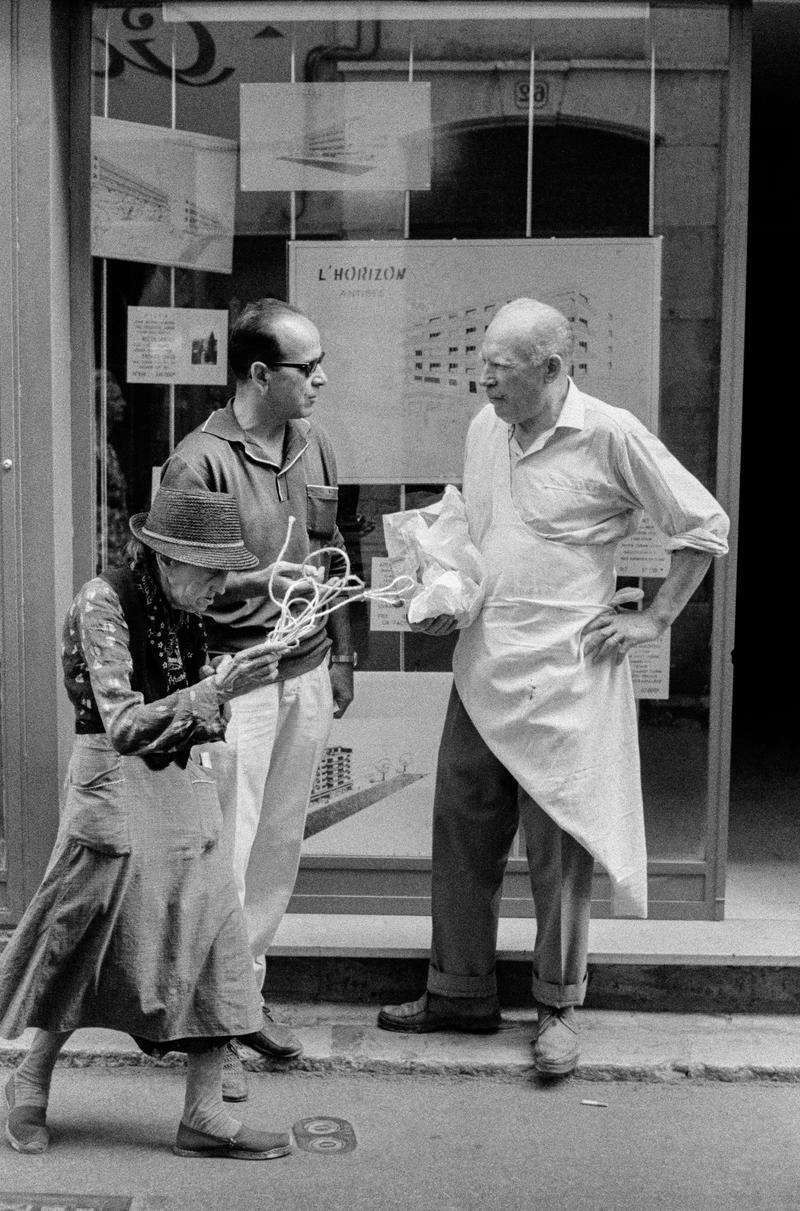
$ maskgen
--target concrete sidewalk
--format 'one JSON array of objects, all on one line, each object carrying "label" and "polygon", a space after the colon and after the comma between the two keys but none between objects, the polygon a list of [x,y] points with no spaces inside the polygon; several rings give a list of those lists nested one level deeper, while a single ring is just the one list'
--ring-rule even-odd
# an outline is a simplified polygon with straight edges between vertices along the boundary
[{"label": "concrete sidewalk", "polygon": [[[616,1080],[678,1082],[689,1078],[726,1081],[757,1080],[800,1083],[800,1018],[793,1015],[714,1015],[586,1010],[581,1011],[581,1057],[576,1076],[586,1080],[605,1081]],[[494,1036],[447,1033],[420,1035],[385,1032],[375,1026],[376,1007],[317,1003],[284,1003],[275,1006],[275,1017],[291,1023],[304,1044],[304,1058],[289,1065],[268,1062],[248,1050],[246,1064],[253,1073],[273,1069],[315,1072],[404,1074],[529,1080],[533,1073],[531,1041],[536,1011],[527,1009],[505,1010],[503,1026]],[[84,1029],[73,1034],[59,1062],[78,1067],[182,1064],[183,1058],[174,1054],[159,1063],[142,1054],[128,1036],[111,1031]],[[12,1042],[0,1040],[0,1066],[14,1065],[25,1052],[29,1032]]]}]

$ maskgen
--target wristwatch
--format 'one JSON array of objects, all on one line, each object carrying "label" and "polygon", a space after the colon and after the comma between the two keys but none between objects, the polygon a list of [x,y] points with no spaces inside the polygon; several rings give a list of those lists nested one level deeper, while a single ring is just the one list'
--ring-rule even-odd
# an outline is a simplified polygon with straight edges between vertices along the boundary
[{"label": "wristwatch", "polygon": [[331,655],[330,660],[330,664],[351,664],[355,670],[358,662],[357,652],[353,651],[350,655]]}]

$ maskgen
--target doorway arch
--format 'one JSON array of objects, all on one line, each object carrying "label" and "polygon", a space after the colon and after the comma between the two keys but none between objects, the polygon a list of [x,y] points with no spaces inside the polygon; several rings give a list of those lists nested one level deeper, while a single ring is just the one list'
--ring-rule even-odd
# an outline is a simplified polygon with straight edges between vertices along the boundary
[{"label": "doorway arch", "polygon": [[[643,137],[593,125],[542,122],[535,127],[533,160],[532,237],[607,237],[644,236],[648,235],[649,195],[649,145]],[[513,238],[525,235],[528,127],[522,120],[500,122],[459,124],[436,128],[432,139],[431,190],[412,193],[409,231],[412,238]]]}]

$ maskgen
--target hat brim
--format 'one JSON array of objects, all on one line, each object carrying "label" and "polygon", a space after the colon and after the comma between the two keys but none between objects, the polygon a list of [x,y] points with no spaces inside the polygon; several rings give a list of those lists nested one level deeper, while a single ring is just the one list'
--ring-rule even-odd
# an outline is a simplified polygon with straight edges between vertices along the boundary
[{"label": "hat brim", "polygon": [[147,547],[172,559],[193,566],[210,569],[233,571],[241,571],[253,569],[259,565],[259,559],[241,543],[234,547],[194,547],[171,542],[167,539],[158,539],[144,533],[144,526],[148,516],[147,511],[133,515],[129,520],[129,527],[134,536]]}]

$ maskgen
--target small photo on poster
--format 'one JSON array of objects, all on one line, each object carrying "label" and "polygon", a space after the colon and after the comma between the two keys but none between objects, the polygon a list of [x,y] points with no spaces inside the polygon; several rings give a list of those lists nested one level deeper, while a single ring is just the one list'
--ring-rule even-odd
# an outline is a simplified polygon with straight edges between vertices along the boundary
[{"label": "small photo on poster", "polygon": [[430,85],[426,83],[356,83],[286,84],[245,84],[241,86],[241,188],[246,191],[305,191],[430,190]]},{"label": "small photo on poster", "polygon": [[227,274],[231,273],[238,148],[234,141],[183,131],[94,116],[92,123],[91,239],[93,256],[215,271]]},{"label": "small photo on poster", "polygon": [[227,381],[228,312],[224,310],[156,307],[128,307],[127,381],[134,383],[197,385],[225,385]]}]

